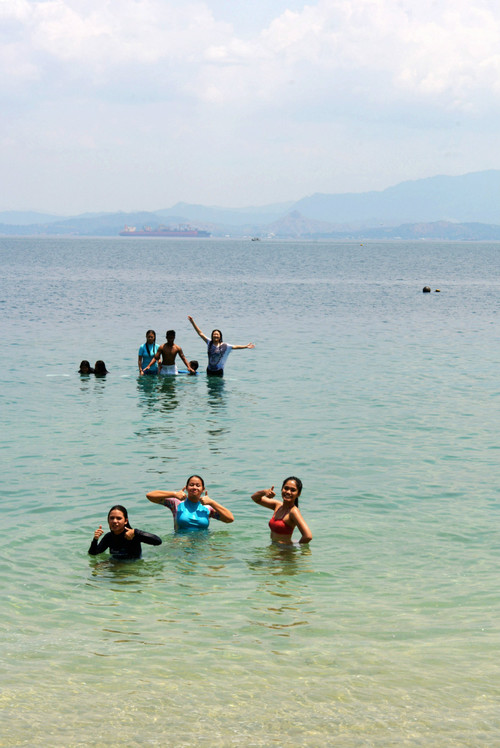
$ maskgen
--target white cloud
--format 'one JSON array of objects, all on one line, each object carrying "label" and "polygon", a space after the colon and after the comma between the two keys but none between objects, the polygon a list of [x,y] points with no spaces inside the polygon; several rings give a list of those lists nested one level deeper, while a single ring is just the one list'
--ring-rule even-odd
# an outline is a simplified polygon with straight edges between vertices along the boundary
[{"label": "white cloud", "polygon": [[161,93],[167,90],[181,91],[209,102],[232,104],[288,101],[294,98],[334,97],[341,93],[361,100],[412,98],[444,107],[478,109],[483,91],[497,98],[500,94],[500,34],[499,13],[492,1],[480,0],[473,6],[466,0],[424,0],[418,4],[405,0],[321,0],[298,11],[286,10],[251,39],[240,38],[229,24],[216,21],[208,3],[179,4],[160,0],[47,0],[43,2],[5,0],[0,4],[2,26],[9,31],[10,41],[0,58],[4,82],[41,80],[45,88],[69,87],[76,76],[81,84],[91,88],[125,83],[131,74],[134,84],[149,86],[150,76]]},{"label": "white cloud", "polygon": [[[218,87],[220,99],[228,102],[250,96],[269,102],[289,98],[290,94],[310,100],[316,92],[323,97],[341,94],[377,104],[377,98],[407,101],[413,97],[419,105],[428,103],[438,107],[468,110],[491,106],[491,95],[498,99],[500,92],[499,62],[500,34],[499,12],[493,4],[484,0],[471,7],[465,0],[414,3],[391,0],[376,2],[369,0],[324,0],[314,5],[306,6],[302,12],[285,12],[250,42],[242,43],[237,39],[230,39],[226,45],[211,48],[206,52],[210,69],[201,72],[201,81],[210,79],[210,89]],[[489,95],[481,104],[481,96],[487,90]],[[287,84],[294,81],[294,92]]]},{"label": "white cloud", "polygon": [[3,117],[0,123],[0,169],[18,176],[18,194],[26,199],[33,171],[45,185],[43,195],[59,193],[76,204],[86,190],[86,209],[104,209],[105,205],[88,203],[97,200],[96,183],[102,185],[103,195],[129,205],[152,201],[162,206],[178,199],[224,202],[224,193],[231,204],[288,199],[312,191],[376,188],[408,178],[500,166],[496,127],[500,98],[500,12],[493,0],[419,0],[318,0],[307,5],[293,0],[256,0],[246,5],[219,0],[197,0],[185,5],[173,0],[0,0],[0,89]]}]

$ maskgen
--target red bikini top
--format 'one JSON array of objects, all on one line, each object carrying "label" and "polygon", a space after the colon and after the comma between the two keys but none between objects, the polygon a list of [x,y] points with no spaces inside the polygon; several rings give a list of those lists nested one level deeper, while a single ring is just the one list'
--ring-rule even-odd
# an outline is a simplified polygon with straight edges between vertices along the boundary
[{"label": "red bikini top", "polygon": [[272,532],[283,535],[291,535],[294,528],[286,524],[283,519],[276,519],[274,514],[269,522],[269,526]]}]

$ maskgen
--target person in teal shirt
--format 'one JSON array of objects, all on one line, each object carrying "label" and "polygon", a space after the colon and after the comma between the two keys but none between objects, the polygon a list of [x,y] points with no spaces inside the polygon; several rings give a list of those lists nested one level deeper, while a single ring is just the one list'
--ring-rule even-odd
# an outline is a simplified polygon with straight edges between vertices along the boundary
[{"label": "person in teal shirt", "polygon": [[156,343],[156,334],[154,330],[148,330],[146,333],[146,342],[139,348],[138,357],[138,362],[139,372],[141,376],[145,374],[151,375],[158,374],[158,368],[156,362],[151,365],[146,372],[144,370],[150,363],[160,347]]},{"label": "person in teal shirt", "polygon": [[148,500],[154,503],[161,504],[172,511],[175,531],[207,529],[211,518],[227,523],[234,522],[234,516],[230,511],[208,496],[203,479],[197,475],[192,475],[188,479],[184,488],[180,491],[167,491],[157,490],[146,493]]}]

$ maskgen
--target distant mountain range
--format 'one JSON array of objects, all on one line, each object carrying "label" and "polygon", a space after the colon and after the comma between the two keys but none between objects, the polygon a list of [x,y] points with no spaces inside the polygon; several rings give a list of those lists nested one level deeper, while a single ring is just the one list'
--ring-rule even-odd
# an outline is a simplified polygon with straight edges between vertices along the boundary
[{"label": "distant mountain range", "polygon": [[126,226],[188,225],[211,232],[212,236],[298,238],[304,239],[429,238],[473,240],[500,240],[500,170],[490,170],[457,176],[439,176],[402,183],[384,190],[363,193],[323,194],[319,193],[294,202],[236,209],[178,203],[171,208],[149,212],[92,213],[69,217],[18,211],[0,212],[0,235],[46,235],[115,236]]}]

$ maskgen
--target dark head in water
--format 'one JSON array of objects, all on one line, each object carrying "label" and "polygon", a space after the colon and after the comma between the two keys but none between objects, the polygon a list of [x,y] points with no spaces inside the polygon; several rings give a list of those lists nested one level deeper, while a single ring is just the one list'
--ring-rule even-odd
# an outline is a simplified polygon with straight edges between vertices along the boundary
[{"label": "dark head in water", "polygon": [[89,374],[94,373],[94,369],[92,369],[88,360],[83,360],[80,362],[79,373],[85,375]]},{"label": "dark head in water", "polygon": [[95,362],[94,368],[94,372],[96,376],[102,376],[107,375],[108,371],[105,364],[103,360],[99,360]]}]

